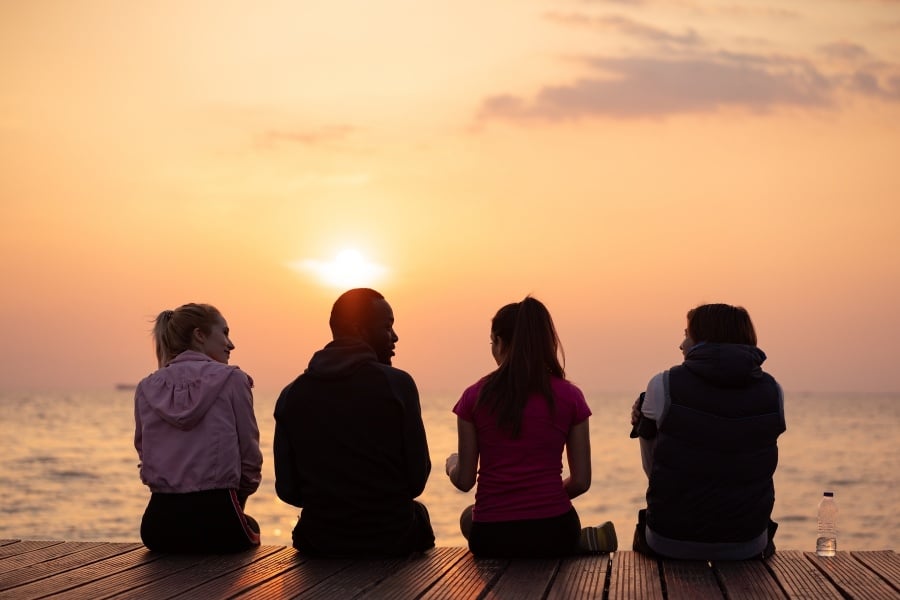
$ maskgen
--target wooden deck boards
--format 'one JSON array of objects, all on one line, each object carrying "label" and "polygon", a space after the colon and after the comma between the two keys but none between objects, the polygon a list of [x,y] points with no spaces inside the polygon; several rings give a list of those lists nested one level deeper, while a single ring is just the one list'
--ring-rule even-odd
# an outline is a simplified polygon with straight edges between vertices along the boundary
[{"label": "wooden deck boards", "polygon": [[171,555],[152,553],[138,543],[72,542],[0,540],[0,599],[135,598],[155,600],[174,598],[236,598],[258,600],[294,598],[352,598],[429,600],[504,599],[566,600],[573,599],[656,599],[660,600],[805,598],[900,599],[900,557],[893,551],[843,551],[831,559],[800,551],[781,551],[767,561],[717,562],[654,560],[632,552],[553,559],[517,560],[476,559],[463,548],[440,547],[424,554],[398,559],[309,559],[284,546],[265,546],[237,555]]}]

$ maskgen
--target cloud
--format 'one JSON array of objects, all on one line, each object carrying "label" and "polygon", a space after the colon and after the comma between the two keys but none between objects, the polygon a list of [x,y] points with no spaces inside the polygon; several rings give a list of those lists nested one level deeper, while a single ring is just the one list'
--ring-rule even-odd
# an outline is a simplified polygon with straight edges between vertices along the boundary
[{"label": "cloud", "polygon": [[[800,16],[798,12],[780,7],[768,6],[756,6],[745,4],[725,4],[714,2],[705,5],[689,0],[682,0],[678,3],[674,0],[581,0],[581,4],[606,5],[614,5],[618,7],[646,7],[651,5],[662,6],[669,8],[676,6],[689,11],[694,15],[723,15],[737,17],[759,17],[796,18]],[[869,0],[876,2],[900,2],[900,0]]]},{"label": "cloud", "polygon": [[840,41],[820,46],[820,51],[827,57],[831,59],[853,62],[868,59],[869,55],[868,51],[861,45],[846,41]]},{"label": "cloud", "polygon": [[840,41],[820,46],[818,57],[802,57],[771,53],[736,52],[726,48],[717,49],[697,31],[691,28],[677,32],[619,15],[594,16],[580,13],[548,13],[544,17],[554,23],[619,34],[642,45],[633,54],[581,56],[586,71],[574,81],[543,85],[531,94],[498,93],[486,97],[479,106],[477,118],[481,122],[497,119],[558,121],[596,117],[628,118],[659,117],[683,114],[711,113],[729,108],[764,114],[782,108],[824,108],[836,106],[842,95],[860,95],[885,101],[900,101],[900,66],[877,62],[863,46],[849,41]]},{"label": "cloud", "polygon": [[532,118],[554,120],[581,118],[591,116],[635,117],[707,112],[733,107],[762,112],[781,106],[822,107],[831,104],[832,83],[809,64],[774,64],[760,57],[746,57],[723,55],[711,55],[701,58],[679,58],[667,59],[654,57],[594,58],[589,61],[596,75],[583,78],[567,85],[547,86],[541,89],[531,101],[511,95],[498,95],[487,98],[481,108],[480,118]]},{"label": "cloud", "polygon": [[854,73],[850,79],[849,87],[854,90],[862,94],[867,96],[889,101],[900,101],[900,75],[893,75],[885,78],[884,84],[876,75],[868,71],[861,70]]},{"label": "cloud", "polygon": [[616,31],[637,39],[654,43],[667,45],[669,44],[688,47],[701,45],[703,40],[695,30],[689,28],[682,34],[673,34],[661,28],[650,25],[619,15],[593,16],[577,13],[558,13],[554,12],[545,14],[545,19],[559,24],[584,27],[601,31]]}]

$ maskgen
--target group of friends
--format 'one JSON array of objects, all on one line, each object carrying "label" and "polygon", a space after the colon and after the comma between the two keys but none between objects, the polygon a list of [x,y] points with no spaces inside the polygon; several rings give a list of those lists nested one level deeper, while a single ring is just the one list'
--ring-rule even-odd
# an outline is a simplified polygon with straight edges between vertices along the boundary
[{"label": "group of friends", "polygon": [[[292,538],[295,549],[310,556],[335,557],[404,555],[434,548],[435,538],[426,506],[415,499],[423,493],[432,468],[417,387],[410,374],[391,365],[397,339],[391,305],[375,289],[357,288],[343,293],[333,305],[329,322],[333,340],[313,355],[305,371],[283,389],[275,405],[274,462],[276,495],[301,510]],[[741,560],[772,555],[777,524],[771,520],[778,437],[785,429],[782,387],[761,366],[765,359],[747,310],[726,304],[705,304],[689,310],[681,349],[685,361],[654,376],[631,408],[632,437],[639,439],[642,464],[648,479],[645,507],[638,512],[632,549],[653,556],[699,560]],[[590,409],[581,390],[566,378],[560,341],[546,305],[530,296],[502,307],[491,320],[491,352],[498,367],[466,389],[453,409],[457,419],[458,450],[447,458],[444,469],[452,485],[466,493],[476,487],[474,504],[463,511],[459,525],[473,555],[487,557],[543,557],[618,550],[617,533],[611,522],[583,527],[571,500],[591,488]],[[159,369],[141,381],[135,392],[135,440],[141,479],[152,492],[139,529],[143,543],[153,551],[222,553],[246,550],[260,544],[260,525],[245,512],[246,500],[260,486],[262,458],[252,396],[253,379],[228,361],[234,347],[226,319],[209,304],[187,304],[158,314],[153,331]]]}]

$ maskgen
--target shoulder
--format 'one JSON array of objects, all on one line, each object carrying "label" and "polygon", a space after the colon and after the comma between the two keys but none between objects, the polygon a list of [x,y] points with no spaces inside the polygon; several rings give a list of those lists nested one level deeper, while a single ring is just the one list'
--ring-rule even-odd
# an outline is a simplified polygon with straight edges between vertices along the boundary
[{"label": "shoulder", "polygon": [[[665,385],[665,382],[668,377],[671,370],[668,370],[657,373],[649,380],[647,387],[648,394],[652,390],[655,392],[662,392]],[[672,367],[677,369],[679,367]]]},{"label": "shoulder", "polygon": [[669,371],[664,371],[653,376],[648,383],[644,400],[641,410],[642,414],[651,419],[656,420],[660,420],[666,412],[668,396],[667,387],[667,380]]},{"label": "shoulder", "polygon": [[398,368],[380,363],[372,363],[376,369],[382,373],[385,378],[394,383],[400,383],[404,385],[416,387],[413,377],[407,372]]},{"label": "shoulder", "polygon": [[211,359],[206,360],[199,360],[182,363],[187,369],[199,371],[205,376],[213,378],[219,378],[252,386],[252,378],[238,366],[225,364]]},{"label": "shoulder", "polygon": [[222,365],[224,366],[232,371],[230,375],[230,379],[235,382],[248,388],[253,388],[254,384],[252,377],[237,366],[232,366]]},{"label": "shoulder", "polygon": [[379,363],[371,363],[372,367],[385,384],[390,388],[394,395],[399,397],[406,403],[413,400],[417,401],[418,397],[418,390],[414,380],[410,374],[405,371],[392,366]]},{"label": "shoulder", "polygon": [[551,387],[555,395],[567,398],[579,398],[583,399],[584,395],[581,389],[577,385],[566,379],[555,377],[551,377]]},{"label": "shoulder", "polygon": [[570,381],[565,379],[555,377],[551,379],[551,386],[554,396],[554,403],[565,407],[566,412],[571,410],[575,420],[579,422],[592,415],[592,413],[582,390],[576,385]]},{"label": "shoulder", "polygon": [[489,376],[484,376],[479,379],[475,382],[468,386],[463,392],[463,396],[473,396],[477,397],[481,391],[484,387],[487,381]]},{"label": "shoulder", "polygon": [[483,377],[466,388],[452,410],[457,415],[463,417],[467,420],[472,420],[474,408],[478,400],[481,391],[486,381],[487,377]]}]

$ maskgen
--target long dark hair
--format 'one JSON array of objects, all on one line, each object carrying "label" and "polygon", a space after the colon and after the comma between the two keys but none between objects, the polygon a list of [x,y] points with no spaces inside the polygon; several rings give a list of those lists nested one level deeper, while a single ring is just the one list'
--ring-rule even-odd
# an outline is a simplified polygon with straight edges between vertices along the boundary
[{"label": "long dark hair", "polygon": [[498,368],[486,376],[475,408],[486,408],[496,417],[498,427],[507,432],[514,438],[519,437],[523,412],[529,397],[534,393],[541,394],[553,410],[554,402],[551,384],[551,377],[565,378],[564,355],[556,330],[549,312],[544,304],[529,295],[521,302],[506,305],[499,310],[492,321],[491,335],[502,340],[505,356]]}]

